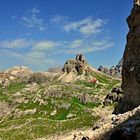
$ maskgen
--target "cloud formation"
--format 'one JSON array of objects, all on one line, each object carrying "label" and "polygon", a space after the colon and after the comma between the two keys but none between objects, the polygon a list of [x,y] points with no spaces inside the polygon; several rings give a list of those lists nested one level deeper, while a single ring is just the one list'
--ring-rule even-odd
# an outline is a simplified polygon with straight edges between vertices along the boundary
[{"label": "cloud formation", "polygon": [[[9,58],[15,58],[15,60],[19,60],[24,64],[29,66],[33,66],[42,69],[42,67],[46,68],[46,66],[58,65],[64,63],[58,60],[59,56],[61,61],[61,55],[63,56],[80,53],[84,54],[104,50],[113,46],[114,44],[110,39],[106,39],[107,37],[104,32],[101,32],[104,30],[104,26],[107,22],[107,20],[99,19],[94,19],[91,17],[87,17],[83,19],[76,21],[71,22],[70,19],[59,15],[56,15],[52,17],[49,21],[53,22],[55,24],[46,24],[51,28],[49,29],[53,29],[52,26],[57,25],[58,31],[55,32],[57,32],[65,38],[58,41],[59,40],[49,39],[51,40],[45,39],[37,39],[39,40],[31,39],[25,39],[31,37],[32,33],[28,31],[27,34],[26,38],[19,38],[11,40],[6,40],[0,41],[0,56],[3,56]],[[22,20],[25,26],[29,28],[37,29],[40,31],[42,31],[46,29],[46,27],[42,18],[40,18],[40,12],[38,9],[34,8],[28,11],[25,16],[22,17]],[[70,36],[69,38],[65,37],[66,35]],[[78,32],[80,34],[74,35]],[[67,34],[68,31],[71,34]],[[14,21],[15,17],[13,17]],[[104,35],[105,37],[102,36]]]},{"label": "cloud formation", "polygon": [[52,49],[57,46],[58,46],[58,43],[57,42],[49,41],[39,41],[35,43],[33,49],[34,50],[39,51],[43,51],[47,50]]},{"label": "cloud formation", "polygon": [[100,41],[93,39],[78,39],[80,40],[76,40],[72,41],[69,45],[68,43],[68,50],[66,52],[70,54],[75,54],[80,53],[84,54],[98,51],[104,50],[108,48],[113,47],[114,43],[107,39],[105,40],[100,40]]},{"label": "cloud formation", "polygon": [[74,49],[77,48],[77,49],[83,46],[83,41],[85,40],[79,39],[75,39],[77,40],[72,40],[74,41],[70,42],[69,47],[70,49]]},{"label": "cloud formation", "polygon": [[83,35],[89,35],[87,36],[91,35],[94,35],[101,32],[102,30],[103,25],[107,23],[107,20],[99,19],[94,20],[90,17],[88,17],[79,21],[76,21],[68,23],[64,25],[64,30],[67,32],[73,31],[77,31],[81,33]]},{"label": "cloud formation", "polygon": [[29,28],[36,28],[40,31],[44,31],[46,28],[45,23],[44,25],[44,21],[40,16],[39,14],[40,12],[41,11],[35,8],[33,8],[31,9],[28,11],[27,11],[26,15],[22,17],[22,19],[24,26],[28,27]]},{"label": "cloud formation", "polygon": [[0,48],[7,48],[12,49],[23,48],[31,46],[33,42],[30,40],[28,40],[21,38],[17,39],[11,40],[5,40],[0,42]]},{"label": "cloud formation", "polygon": [[[37,65],[37,67],[42,68],[42,66],[45,67],[49,64],[50,65],[56,65],[60,64],[60,61],[53,58],[53,51],[56,50],[56,51],[59,50],[60,46],[61,43],[57,41],[45,40],[41,40],[35,41],[37,40],[19,39],[16,39],[12,40],[8,40],[0,41],[0,55],[5,56],[10,59],[13,58],[17,59],[24,63],[25,64],[35,66]],[[27,50],[29,51],[25,51],[25,47]]]},{"label": "cloud formation", "polygon": [[64,17],[60,15],[55,15],[53,16],[52,16],[50,20],[51,22],[59,24],[59,23],[63,23],[67,22],[68,17]]}]

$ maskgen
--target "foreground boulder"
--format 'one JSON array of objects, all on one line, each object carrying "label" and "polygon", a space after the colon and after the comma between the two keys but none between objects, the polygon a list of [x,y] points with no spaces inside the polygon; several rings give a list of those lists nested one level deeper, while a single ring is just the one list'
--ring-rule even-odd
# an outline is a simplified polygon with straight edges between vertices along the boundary
[{"label": "foreground boulder", "polygon": [[123,92],[121,88],[119,87],[114,87],[111,92],[109,92],[105,98],[104,102],[102,103],[105,105],[109,105],[113,103],[121,102],[121,101],[123,97]]}]

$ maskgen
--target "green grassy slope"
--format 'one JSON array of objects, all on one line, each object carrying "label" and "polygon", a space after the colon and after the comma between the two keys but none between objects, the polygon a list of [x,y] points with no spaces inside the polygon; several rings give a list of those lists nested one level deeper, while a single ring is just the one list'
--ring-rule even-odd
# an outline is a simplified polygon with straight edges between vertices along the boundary
[{"label": "green grassy slope", "polygon": [[65,133],[71,130],[82,128],[92,127],[95,121],[96,121],[100,118],[93,111],[94,108],[100,106],[103,99],[110,89],[116,85],[120,83],[120,81],[104,75],[97,73],[93,72],[92,75],[98,79],[99,83],[97,84],[93,84],[88,81],[77,81],[73,83],[64,83],[56,81],[50,82],[40,85],[26,85],[22,83],[12,83],[7,87],[3,89],[0,85],[0,101],[7,104],[12,109],[11,113],[1,116],[0,121],[0,137],[4,140],[32,140],[38,138],[45,138],[51,135]]}]

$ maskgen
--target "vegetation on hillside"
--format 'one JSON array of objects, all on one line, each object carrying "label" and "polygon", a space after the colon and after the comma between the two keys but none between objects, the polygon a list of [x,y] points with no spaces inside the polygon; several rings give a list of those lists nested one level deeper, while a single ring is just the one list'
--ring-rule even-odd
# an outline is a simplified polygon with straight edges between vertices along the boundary
[{"label": "vegetation on hillside", "polygon": [[64,83],[59,81],[53,81],[42,84],[31,84],[17,83],[15,82],[8,85],[10,86],[4,87],[0,86],[0,101],[5,102],[6,106],[11,109],[8,114],[0,114],[1,117],[0,122],[0,137],[5,140],[23,140],[27,139],[30,140],[38,138],[45,138],[51,135],[56,134],[61,134],[71,130],[74,130],[79,128],[82,129],[89,127],[92,127],[94,123],[101,117],[97,115],[93,110],[101,105],[104,98],[108,91],[115,86],[120,83],[120,80],[114,79],[110,77],[95,72],[91,75],[96,78],[99,82],[98,84],[92,83],[86,80],[82,81],[79,80],[72,83]]}]

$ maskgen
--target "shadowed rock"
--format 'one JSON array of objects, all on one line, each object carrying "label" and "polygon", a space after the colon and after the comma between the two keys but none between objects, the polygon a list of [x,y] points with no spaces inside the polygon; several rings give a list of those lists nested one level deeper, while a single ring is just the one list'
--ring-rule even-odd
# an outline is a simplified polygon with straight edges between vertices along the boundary
[{"label": "shadowed rock", "polygon": [[123,99],[126,104],[127,108],[124,106],[121,107],[121,111],[124,112],[128,110],[132,109],[140,104],[140,6],[140,2],[139,0],[135,0],[135,3],[130,15],[127,19],[128,25],[130,29],[128,34],[127,37],[127,42],[123,58],[124,62],[123,61],[122,78],[122,88],[124,91],[124,99]]}]

